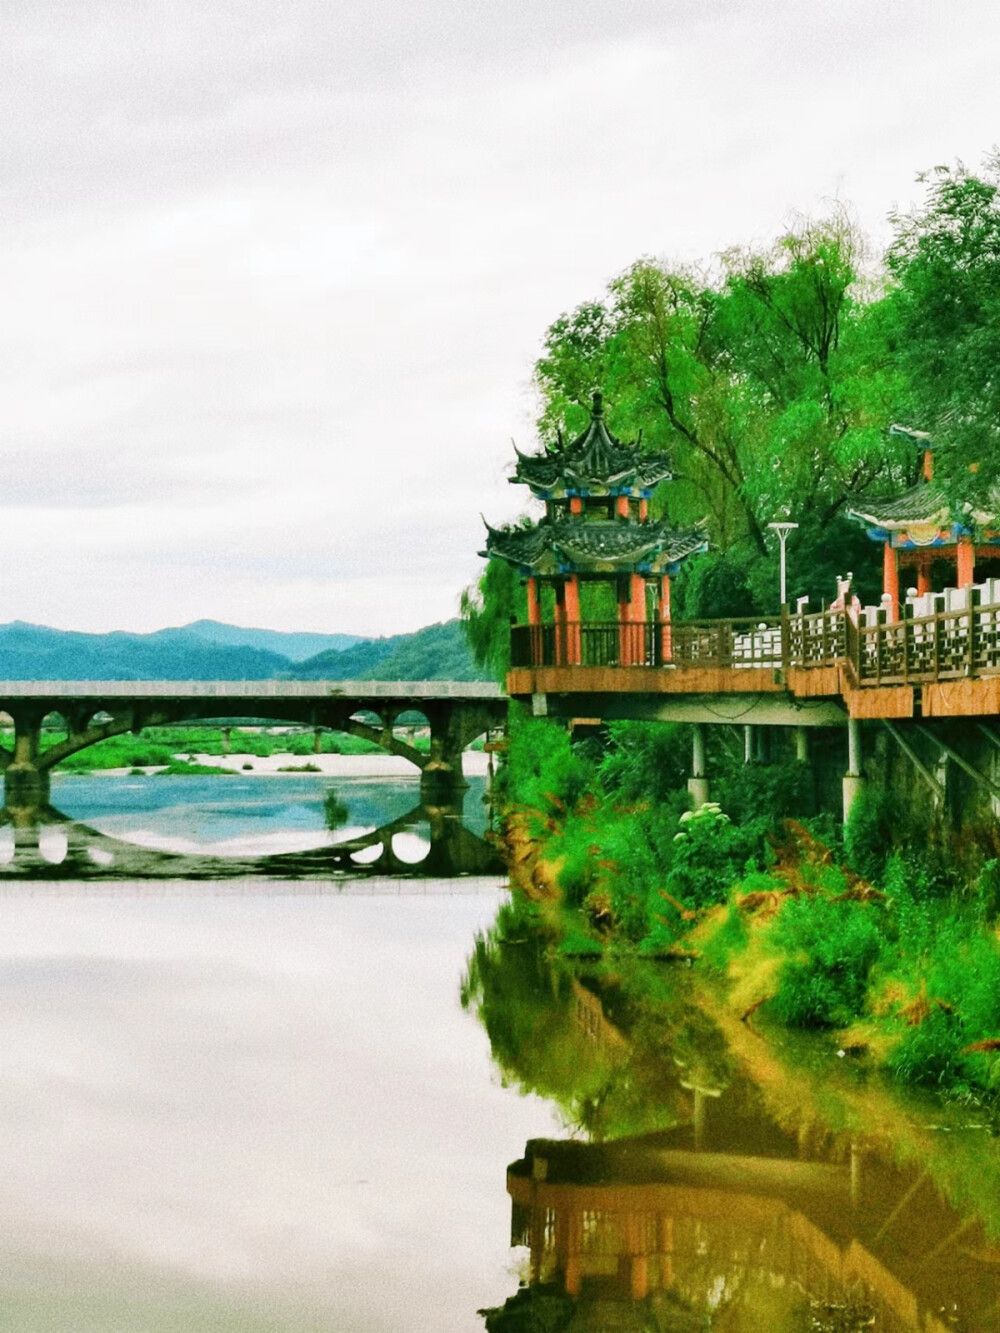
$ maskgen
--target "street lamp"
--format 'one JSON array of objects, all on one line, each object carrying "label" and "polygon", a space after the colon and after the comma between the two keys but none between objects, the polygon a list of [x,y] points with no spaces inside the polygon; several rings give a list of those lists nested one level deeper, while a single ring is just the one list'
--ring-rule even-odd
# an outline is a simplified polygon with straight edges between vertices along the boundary
[{"label": "street lamp", "polygon": [[786,543],[789,533],[799,527],[798,523],[786,521],[769,522],[768,527],[777,533],[780,545],[780,603],[782,607],[786,604]]}]

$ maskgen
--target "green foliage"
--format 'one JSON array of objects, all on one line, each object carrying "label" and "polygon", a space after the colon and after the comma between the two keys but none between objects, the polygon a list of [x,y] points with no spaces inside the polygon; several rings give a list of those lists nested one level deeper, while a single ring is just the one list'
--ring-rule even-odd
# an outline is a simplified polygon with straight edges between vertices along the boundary
[{"label": "green foliage", "polygon": [[[924,204],[910,213],[894,215],[895,236],[886,258],[894,283],[889,304],[895,355],[906,377],[906,403],[912,422],[934,433],[936,474],[960,501],[988,491],[1000,469],[1000,384],[994,370],[1000,358],[1000,158],[994,152],[977,175],[958,163],[953,167],[938,167],[920,177],[927,189]],[[980,465],[978,474],[969,473],[969,464]]]},{"label": "green foliage", "polygon": [[708,803],[698,810],[681,816],[681,826],[674,839],[675,847],[673,861],[666,878],[668,891],[691,908],[698,908],[725,901],[733,884],[746,874],[762,869],[765,858],[763,847],[768,825],[767,819],[754,820],[744,825],[734,825],[716,803]]},{"label": "green foliage", "polygon": [[720,802],[736,824],[744,825],[763,820],[777,828],[784,819],[802,817],[811,814],[815,803],[813,774],[807,765],[794,760],[762,765],[739,762],[727,764],[713,784]]},{"label": "green foliage", "polygon": [[607,749],[599,762],[598,775],[603,791],[621,802],[662,801],[686,783],[690,741],[687,729],[677,724],[633,722],[617,722],[609,724]]},{"label": "green foliage", "polygon": [[477,665],[502,684],[510,665],[510,624],[512,619],[523,620],[526,616],[526,596],[516,570],[504,560],[490,559],[477,585],[463,590],[460,602],[460,614],[467,641]]},{"label": "green foliage", "polygon": [[897,803],[883,786],[865,783],[855,799],[844,834],[845,850],[848,862],[859,875],[874,883],[881,883],[893,847],[900,817]]},{"label": "green foliage", "polygon": [[816,892],[786,903],[770,928],[768,946],[786,958],[779,972],[778,992],[769,1003],[769,1012],[790,1026],[843,1026],[862,1012],[871,973],[885,945],[881,909],[869,904],[837,900]]},{"label": "green foliage", "polygon": [[566,728],[557,722],[525,716],[512,709],[509,732],[510,746],[506,761],[497,777],[497,795],[503,799],[544,812],[562,812],[573,807],[593,780],[595,767],[572,741]]}]

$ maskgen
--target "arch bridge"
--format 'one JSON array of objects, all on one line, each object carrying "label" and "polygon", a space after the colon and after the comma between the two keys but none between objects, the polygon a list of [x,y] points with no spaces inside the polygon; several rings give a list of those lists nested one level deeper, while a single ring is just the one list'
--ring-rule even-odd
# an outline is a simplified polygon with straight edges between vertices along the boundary
[{"label": "arch bridge", "polygon": [[[344,731],[375,742],[385,751],[404,758],[420,771],[423,792],[463,785],[461,753],[473,739],[506,721],[507,698],[495,684],[482,682],[264,681],[121,682],[64,681],[32,682],[0,682],[0,707],[14,722],[13,745],[0,747],[6,806],[41,806],[48,800],[51,771],[64,759],[102,740],[155,725],[197,721],[249,721],[267,724],[294,723],[309,727]],[[430,727],[430,746],[427,754],[397,737],[392,730],[400,715],[415,711],[424,714]],[[55,713],[65,722],[65,738],[42,750],[42,722]]]}]

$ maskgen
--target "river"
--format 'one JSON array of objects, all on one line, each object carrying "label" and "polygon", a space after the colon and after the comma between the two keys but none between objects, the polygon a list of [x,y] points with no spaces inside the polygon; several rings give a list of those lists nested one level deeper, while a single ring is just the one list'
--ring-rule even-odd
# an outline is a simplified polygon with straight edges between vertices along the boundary
[{"label": "river", "polygon": [[[63,778],[52,789],[58,818],[15,840],[0,872],[0,1272],[0,1327],[20,1333],[157,1333],[161,1330],[387,1331],[647,1329],[667,1333],[848,1333],[870,1327],[881,1333],[974,1333],[1000,1327],[1000,1169],[994,1123],[980,1110],[904,1093],[869,1076],[849,1054],[737,1023],[689,971],[660,964],[579,966],[561,958],[543,923],[512,907],[498,874],[418,878],[412,867],[431,844],[435,815],[395,832],[411,868],[338,868],[324,877],[308,859],[291,879],[274,878],[275,857],[306,855],[397,822],[420,804],[416,782],[287,775],[249,778]],[[120,878],[130,839],[158,860],[154,879]],[[200,859],[259,871],[193,879],[167,871]],[[465,796],[467,832],[478,841],[488,821],[481,783]],[[325,793],[332,784],[342,807],[335,830],[327,829]]]}]

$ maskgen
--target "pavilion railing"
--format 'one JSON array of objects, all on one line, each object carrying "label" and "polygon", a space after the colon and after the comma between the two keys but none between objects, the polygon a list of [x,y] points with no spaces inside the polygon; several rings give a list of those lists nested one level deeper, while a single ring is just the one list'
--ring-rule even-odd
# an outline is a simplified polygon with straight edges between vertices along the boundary
[{"label": "pavilion railing", "polygon": [[591,622],[511,626],[511,665],[515,667],[569,666],[625,666],[730,667],[781,667],[781,621],[762,621],[758,618],[680,623],[646,622]]},{"label": "pavilion railing", "polygon": [[856,685],[918,683],[1000,673],[1000,604],[982,605],[972,605],[893,623],[858,624],[843,610],[787,615],[781,619],[748,618],[689,622],[591,622],[511,626],[511,664],[515,667],[573,666],[630,666],[692,668],[810,668],[839,665],[845,667]]}]

